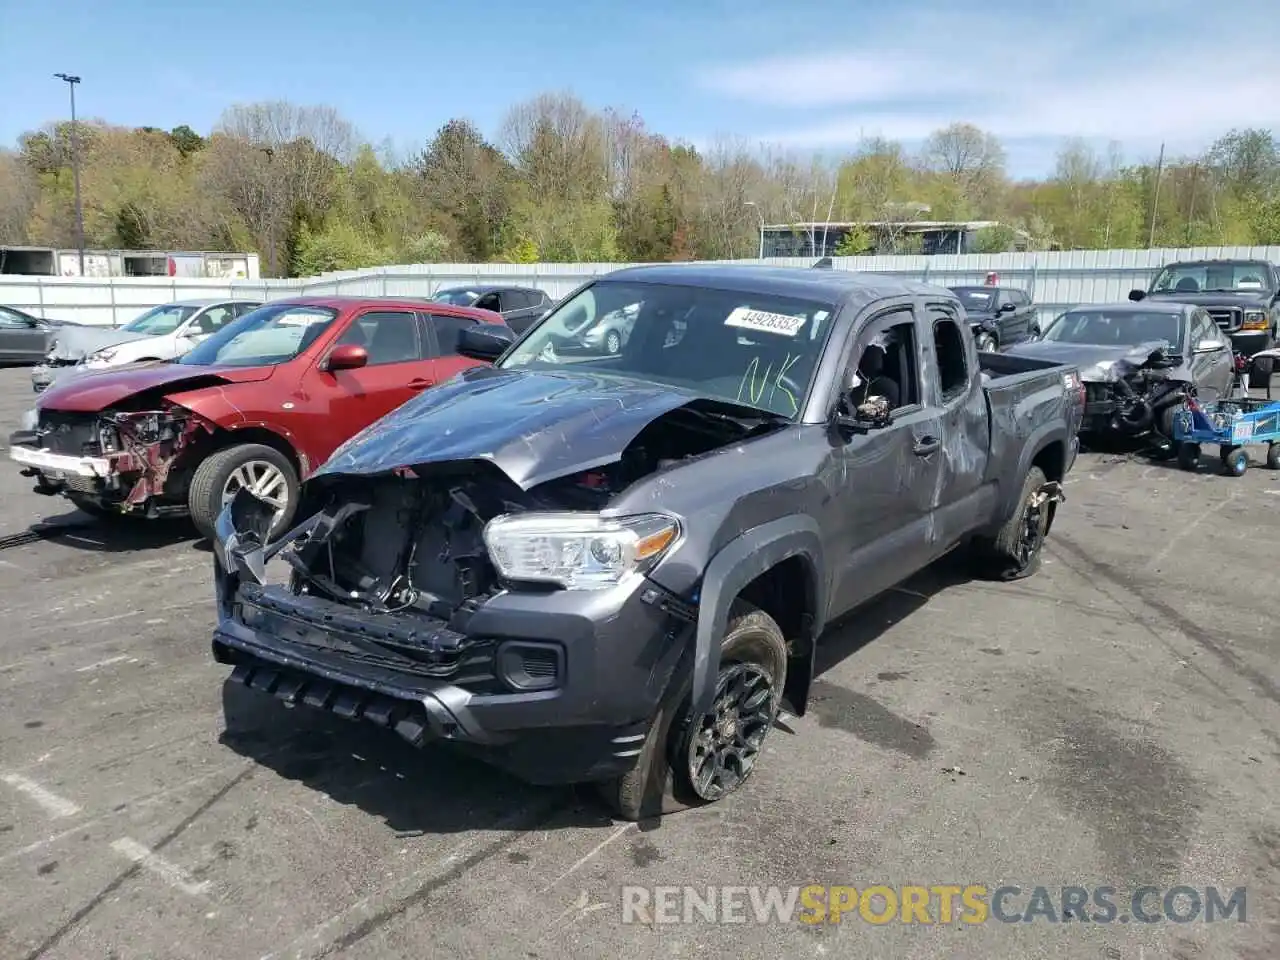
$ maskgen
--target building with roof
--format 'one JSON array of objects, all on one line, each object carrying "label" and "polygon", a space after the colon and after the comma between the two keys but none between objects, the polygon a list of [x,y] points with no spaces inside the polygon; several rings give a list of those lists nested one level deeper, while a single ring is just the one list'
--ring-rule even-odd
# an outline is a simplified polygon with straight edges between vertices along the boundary
[{"label": "building with roof", "polygon": [[[812,257],[835,256],[847,236],[860,233],[869,245],[866,254],[962,254],[995,251],[977,249],[980,233],[1002,227],[1000,221],[947,221],[914,220],[892,220],[803,223],[764,225],[762,229],[762,248],[764,257]],[[1025,232],[1014,230],[1012,250],[1026,249],[1029,237]]]}]

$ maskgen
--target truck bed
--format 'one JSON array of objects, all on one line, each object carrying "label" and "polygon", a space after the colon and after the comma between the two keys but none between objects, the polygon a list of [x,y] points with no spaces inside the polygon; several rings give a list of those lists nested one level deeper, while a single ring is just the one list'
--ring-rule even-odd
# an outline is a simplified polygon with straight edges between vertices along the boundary
[{"label": "truck bed", "polygon": [[[1066,422],[1068,426],[1068,445],[1073,442],[1082,420],[1084,399],[1077,368],[1073,365],[1026,357],[979,352],[979,368],[989,411],[990,455],[987,465],[987,477],[997,482],[1022,482],[1023,470],[1020,461],[1024,451],[1038,439],[1038,435]],[[1066,467],[1074,454],[1074,449],[1063,450]],[[1008,490],[1002,490],[1003,499],[1013,493]]]},{"label": "truck bed", "polygon": [[1036,375],[1055,370],[1060,374],[1076,370],[1073,366],[1042,359],[998,353],[978,352],[979,370],[988,376],[993,384],[998,381],[1002,387],[1008,382],[1024,379],[1034,379]]}]

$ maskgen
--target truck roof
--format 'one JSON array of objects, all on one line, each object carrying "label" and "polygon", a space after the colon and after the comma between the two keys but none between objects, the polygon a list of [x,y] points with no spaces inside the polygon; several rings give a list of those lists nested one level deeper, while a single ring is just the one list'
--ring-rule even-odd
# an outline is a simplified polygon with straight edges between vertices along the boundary
[{"label": "truck roof", "polygon": [[623,268],[604,275],[598,279],[679,285],[712,287],[750,294],[786,296],[860,305],[889,297],[909,295],[952,296],[945,288],[891,275],[863,272],[747,264],[663,264]]}]

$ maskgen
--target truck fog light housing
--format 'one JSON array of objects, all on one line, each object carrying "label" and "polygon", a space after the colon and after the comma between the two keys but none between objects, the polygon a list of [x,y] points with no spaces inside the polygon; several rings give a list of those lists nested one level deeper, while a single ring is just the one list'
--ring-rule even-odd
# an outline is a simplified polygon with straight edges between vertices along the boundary
[{"label": "truck fog light housing", "polygon": [[491,561],[504,580],[553,584],[566,589],[605,589],[622,581],[626,576],[650,570],[679,538],[680,528],[677,519],[657,513],[608,519],[588,512],[533,512],[498,516],[486,525],[483,536]]}]

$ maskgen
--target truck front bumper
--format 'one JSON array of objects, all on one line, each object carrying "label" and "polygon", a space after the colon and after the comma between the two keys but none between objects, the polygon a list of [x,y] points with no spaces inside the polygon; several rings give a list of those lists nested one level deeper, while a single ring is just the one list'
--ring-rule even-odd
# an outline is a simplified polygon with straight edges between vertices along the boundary
[{"label": "truck front bumper", "polygon": [[692,648],[693,625],[663,606],[669,596],[646,580],[608,591],[497,594],[472,613],[465,635],[424,614],[375,614],[278,587],[239,583],[228,601],[229,578],[219,567],[220,616],[213,638],[213,659],[234,666],[229,682],[253,688],[291,705],[305,705],[393,731],[417,747],[439,742],[455,744],[532,784],[570,783],[612,778],[633,766],[645,740],[651,719],[685,651]]}]

